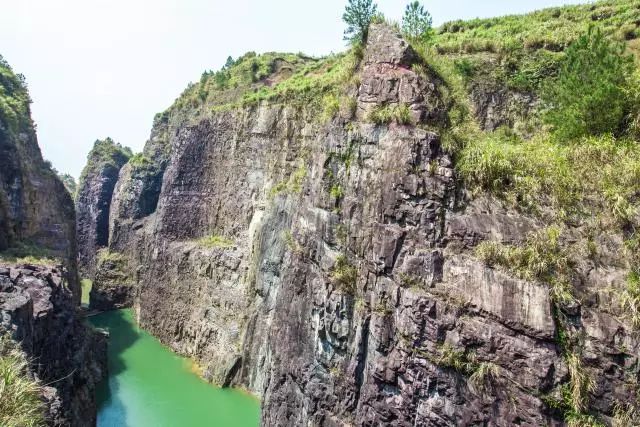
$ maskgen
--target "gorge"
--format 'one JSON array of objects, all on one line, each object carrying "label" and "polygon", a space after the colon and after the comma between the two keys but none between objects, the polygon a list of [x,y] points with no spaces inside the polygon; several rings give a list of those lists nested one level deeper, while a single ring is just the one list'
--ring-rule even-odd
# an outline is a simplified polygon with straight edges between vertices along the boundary
[{"label": "gorge", "polygon": [[[140,327],[131,338],[141,353],[129,362],[143,369],[145,359],[156,359],[146,367],[167,373],[168,380],[156,387],[185,384],[185,394],[165,389],[167,400],[196,402],[193,416],[166,425],[208,425],[206,404],[237,408],[246,418],[225,418],[222,425],[256,425],[258,405],[238,391],[214,388],[194,377],[171,376],[185,366],[151,338],[194,363],[203,379],[219,387],[243,389],[260,399],[261,426],[640,426],[640,159],[640,95],[637,60],[640,49],[640,1],[607,0],[593,4],[543,10],[529,15],[447,23],[428,41],[413,39],[379,16],[371,20],[363,44],[354,43],[347,52],[318,59],[299,54],[249,53],[188,86],[171,107],[156,116],[143,152],[136,154],[109,139],[95,141],[74,202],[40,155],[25,98],[21,120],[12,125],[3,112],[0,130],[0,251],[0,308],[4,327],[31,357],[42,356],[28,374],[44,384],[63,376],[62,367],[76,367],[47,402],[50,425],[94,425],[96,387],[108,370],[115,392],[126,349],[124,331]],[[623,77],[616,81],[628,102],[620,105],[620,124],[560,139],[560,125],[546,122],[547,97],[571,69],[571,55],[589,55],[595,46],[615,47]],[[114,425],[158,425],[158,421],[131,421],[102,398]],[[80,278],[93,281],[88,310],[79,310]],[[64,267],[22,258],[35,248],[60,261]],[[92,318],[93,329],[82,318],[90,313],[115,310]],[[607,78],[595,59],[589,67]],[[586,71],[575,85],[590,82]]]}]

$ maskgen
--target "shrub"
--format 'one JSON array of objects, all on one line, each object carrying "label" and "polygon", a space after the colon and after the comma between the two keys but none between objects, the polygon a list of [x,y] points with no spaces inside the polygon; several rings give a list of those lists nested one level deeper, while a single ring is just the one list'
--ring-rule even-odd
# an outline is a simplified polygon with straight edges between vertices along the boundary
[{"label": "shrub", "polygon": [[440,366],[451,368],[465,375],[472,375],[476,370],[478,366],[473,360],[473,358],[464,350],[457,350],[448,344],[444,344],[440,349],[440,355],[436,362]]},{"label": "shrub", "polygon": [[433,36],[432,22],[432,18],[429,12],[417,1],[413,1],[407,5],[402,20],[402,31],[407,37],[413,40],[427,41]]},{"label": "shrub", "polygon": [[0,337],[0,425],[8,427],[27,427],[44,426],[44,406],[40,396],[41,388],[37,381],[31,377],[28,371],[28,362],[24,354],[7,333]]},{"label": "shrub", "polygon": [[357,268],[351,265],[345,255],[339,255],[337,258],[331,273],[331,277],[336,284],[344,291],[351,294],[355,293],[357,277]]},{"label": "shrub", "polygon": [[624,54],[624,45],[607,39],[599,28],[591,27],[587,33],[579,38],[567,49],[566,58],[560,70],[558,77],[547,84],[543,92],[543,99],[546,105],[545,121],[554,127],[555,134],[563,141],[591,134],[619,133],[623,126],[623,121],[630,107],[625,91],[633,71],[633,58]]},{"label": "shrub", "polygon": [[347,25],[347,27],[344,33],[344,39],[353,43],[363,42],[367,39],[368,28],[374,16],[376,16],[377,10],[377,5],[371,0],[349,0],[342,18]]}]

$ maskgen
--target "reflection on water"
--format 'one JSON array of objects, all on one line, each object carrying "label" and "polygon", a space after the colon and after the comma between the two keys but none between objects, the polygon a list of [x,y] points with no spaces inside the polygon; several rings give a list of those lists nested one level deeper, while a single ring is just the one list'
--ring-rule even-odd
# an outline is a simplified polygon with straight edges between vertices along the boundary
[{"label": "reflection on water", "polygon": [[93,326],[108,329],[110,333],[109,350],[109,378],[98,389],[98,427],[128,427],[165,426],[196,427],[200,426],[223,427],[256,427],[259,423],[259,405],[257,400],[239,391],[213,387],[194,374],[192,365],[163,346],[154,338],[136,326],[130,310],[119,310],[95,316],[90,319]]}]

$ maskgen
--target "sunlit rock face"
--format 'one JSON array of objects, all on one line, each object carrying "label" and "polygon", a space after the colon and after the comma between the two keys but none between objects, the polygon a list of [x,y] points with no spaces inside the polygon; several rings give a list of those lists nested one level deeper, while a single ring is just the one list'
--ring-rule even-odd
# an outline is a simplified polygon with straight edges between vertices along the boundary
[{"label": "sunlit rock face", "polygon": [[[144,154],[150,161],[143,167],[123,167],[114,193],[110,216],[110,250],[126,257],[129,277],[135,284],[133,303],[141,325],[177,351],[197,359],[208,379],[218,384],[243,386],[262,397],[263,426],[353,425],[438,426],[461,425],[524,426],[563,425],[562,416],[544,400],[567,382],[569,373],[559,342],[554,306],[547,284],[519,278],[502,269],[490,267],[476,257],[474,248],[485,239],[515,245],[546,225],[482,196],[471,199],[455,175],[454,160],[442,146],[443,134],[448,128],[446,86],[391,26],[373,24],[353,86],[346,94],[355,108],[323,121],[312,109],[285,102],[267,102],[204,114],[159,116]],[[593,410],[608,418],[613,414],[615,402],[636,399],[635,391],[627,386],[637,374],[639,340],[630,327],[593,305],[571,308],[571,322],[584,331],[583,340],[590,353],[585,367],[597,380]],[[368,118],[381,107],[405,109],[407,120],[374,124]],[[586,268],[582,285],[597,287],[596,270],[604,281],[618,280],[620,269]]]}]

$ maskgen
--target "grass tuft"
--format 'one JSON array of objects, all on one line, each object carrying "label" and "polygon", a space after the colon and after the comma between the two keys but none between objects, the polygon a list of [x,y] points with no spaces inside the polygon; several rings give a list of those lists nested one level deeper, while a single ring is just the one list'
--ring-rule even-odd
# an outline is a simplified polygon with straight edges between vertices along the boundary
[{"label": "grass tuft", "polygon": [[39,383],[31,377],[28,371],[28,362],[25,355],[7,333],[0,337],[0,425],[7,427],[33,427],[45,425],[44,414],[44,405],[41,399],[41,388]]}]

